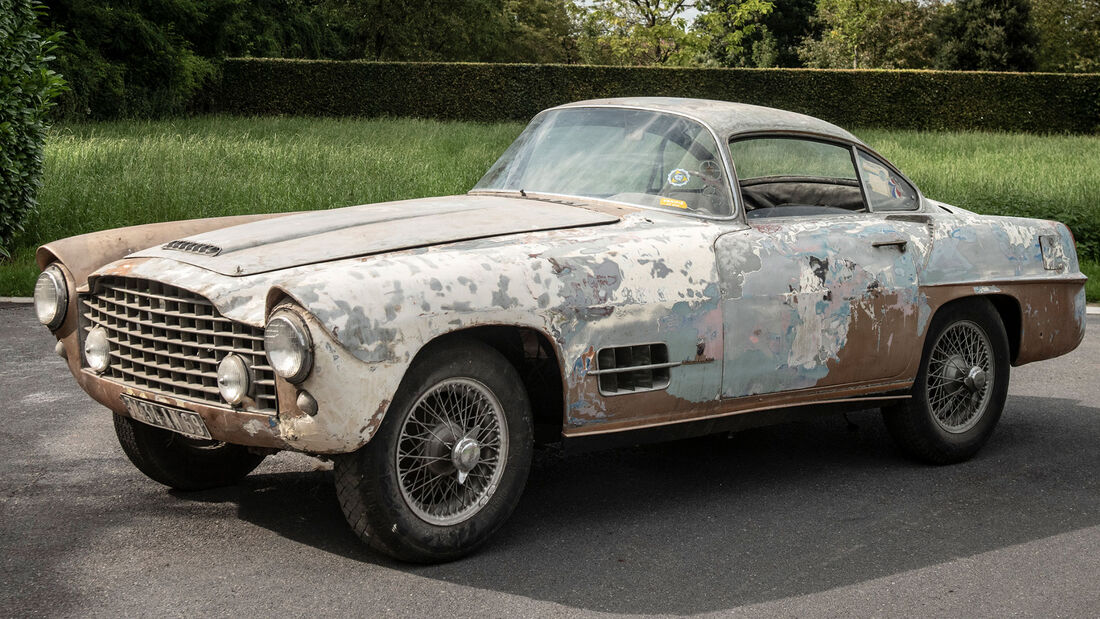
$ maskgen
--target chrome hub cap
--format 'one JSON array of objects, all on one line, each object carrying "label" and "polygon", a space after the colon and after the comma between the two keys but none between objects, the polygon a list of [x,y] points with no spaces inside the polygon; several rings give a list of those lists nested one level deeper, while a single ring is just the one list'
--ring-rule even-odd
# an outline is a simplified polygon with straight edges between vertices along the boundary
[{"label": "chrome hub cap", "polygon": [[458,441],[455,445],[452,452],[452,461],[458,473],[457,478],[459,484],[463,484],[470,471],[475,468],[480,459],[481,447],[477,441],[471,438],[466,437]]},{"label": "chrome hub cap", "polygon": [[444,380],[427,390],[410,410],[403,423],[395,457],[396,470],[403,498],[412,511],[425,522],[439,526],[454,525],[471,517],[487,504],[499,484],[507,457],[507,423],[500,402],[486,386],[475,380],[462,378]]},{"label": "chrome hub cap", "polygon": [[981,368],[976,366],[971,368],[964,380],[964,385],[972,392],[977,393],[984,389],[986,381],[986,372]]},{"label": "chrome hub cap", "polygon": [[951,433],[962,433],[974,427],[982,417],[990,399],[991,387],[989,377],[994,367],[991,343],[985,333],[975,322],[961,321],[954,324],[942,333],[932,349],[927,378],[927,399],[935,422],[944,430]]}]

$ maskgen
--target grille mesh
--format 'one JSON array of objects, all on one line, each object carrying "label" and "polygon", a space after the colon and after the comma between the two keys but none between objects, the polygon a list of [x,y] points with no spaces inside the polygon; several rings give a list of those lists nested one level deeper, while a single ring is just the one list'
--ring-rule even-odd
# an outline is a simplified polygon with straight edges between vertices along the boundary
[{"label": "grille mesh", "polygon": [[179,288],[153,281],[133,278],[102,278],[97,283],[95,292],[83,298],[83,328],[86,333],[97,325],[107,329],[112,361],[104,376],[124,384],[158,393],[226,406],[217,387],[217,364],[228,354],[235,353],[244,358],[253,369],[252,394],[257,406],[251,410],[275,414],[276,408],[274,372],[269,366],[263,350],[263,329],[232,321],[222,316],[208,300]]}]

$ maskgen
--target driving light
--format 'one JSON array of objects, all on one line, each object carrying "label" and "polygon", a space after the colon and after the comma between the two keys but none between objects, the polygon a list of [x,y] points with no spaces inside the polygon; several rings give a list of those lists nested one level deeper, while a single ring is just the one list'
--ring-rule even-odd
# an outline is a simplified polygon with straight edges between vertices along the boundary
[{"label": "driving light", "polygon": [[231,354],[224,357],[217,367],[217,382],[220,394],[230,405],[239,405],[248,393],[250,388],[250,372],[247,363],[239,355]]},{"label": "driving light", "polygon": [[298,383],[305,379],[312,368],[312,343],[306,326],[301,318],[292,312],[283,310],[278,312],[269,320],[264,333],[264,346],[267,357],[276,374],[293,383]]},{"label": "driving light", "polygon": [[85,341],[84,349],[85,357],[89,367],[98,373],[104,372],[108,367],[110,363],[110,346],[107,331],[101,327],[95,327],[89,331]]},{"label": "driving light", "polygon": [[64,275],[57,266],[48,266],[39,276],[36,282],[34,293],[34,305],[38,320],[52,330],[60,326],[64,320],[68,304],[68,293]]}]

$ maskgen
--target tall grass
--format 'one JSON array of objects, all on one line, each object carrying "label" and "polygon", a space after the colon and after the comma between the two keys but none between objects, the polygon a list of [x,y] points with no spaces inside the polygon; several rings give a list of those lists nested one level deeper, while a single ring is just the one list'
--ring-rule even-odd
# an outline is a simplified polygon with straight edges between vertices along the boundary
[{"label": "tall grass", "polygon": [[[484,124],[414,120],[208,117],[154,122],[123,122],[69,125],[54,130],[47,145],[44,184],[40,196],[40,209],[17,240],[14,262],[0,266],[0,295],[29,295],[37,272],[33,264],[33,249],[42,242],[90,231],[139,223],[231,214],[330,208],[354,204],[466,192],[520,131],[520,123]],[[908,174],[927,196],[980,212],[1060,219],[1076,229],[1100,229],[1100,137],[865,130],[858,134]],[[1100,247],[1078,233],[1081,251],[1094,259],[1100,257]],[[1100,279],[1090,285],[1090,299],[1100,299]],[[1087,264],[1090,273],[1100,274],[1100,264]]]},{"label": "tall grass", "polygon": [[0,267],[0,296],[30,294],[36,274],[32,253],[38,244],[81,233],[141,223],[237,214],[319,209],[392,200],[467,192],[523,127],[519,124],[450,123],[407,119],[384,120],[207,117],[181,120],[78,124],[55,128],[48,141],[39,212],[27,222],[24,233],[17,238],[13,261]]}]

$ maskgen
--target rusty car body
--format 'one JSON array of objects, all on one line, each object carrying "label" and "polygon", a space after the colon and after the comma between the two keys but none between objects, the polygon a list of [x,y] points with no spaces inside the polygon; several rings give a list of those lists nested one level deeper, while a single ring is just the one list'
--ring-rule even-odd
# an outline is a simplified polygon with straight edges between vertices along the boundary
[{"label": "rusty car body", "polygon": [[83,389],[112,412],[126,454],[151,478],[182,489],[232,483],[277,449],[334,458],[341,505],[357,533],[381,551],[413,561],[446,560],[475,549],[504,521],[523,488],[533,439],[581,444],[596,437],[625,440],[712,432],[832,410],[883,407],[890,430],[906,452],[936,463],[969,458],[988,437],[1003,404],[1009,367],[1062,355],[1078,346],[1085,330],[1085,288],[1070,230],[1054,221],[983,216],[924,197],[896,168],[849,132],[808,116],[748,105],[687,99],[639,98],[578,102],[542,112],[474,189],[465,195],[350,207],[321,212],[196,220],[112,230],[61,240],[38,249],[40,318],[52,328],[71,373]]}]

